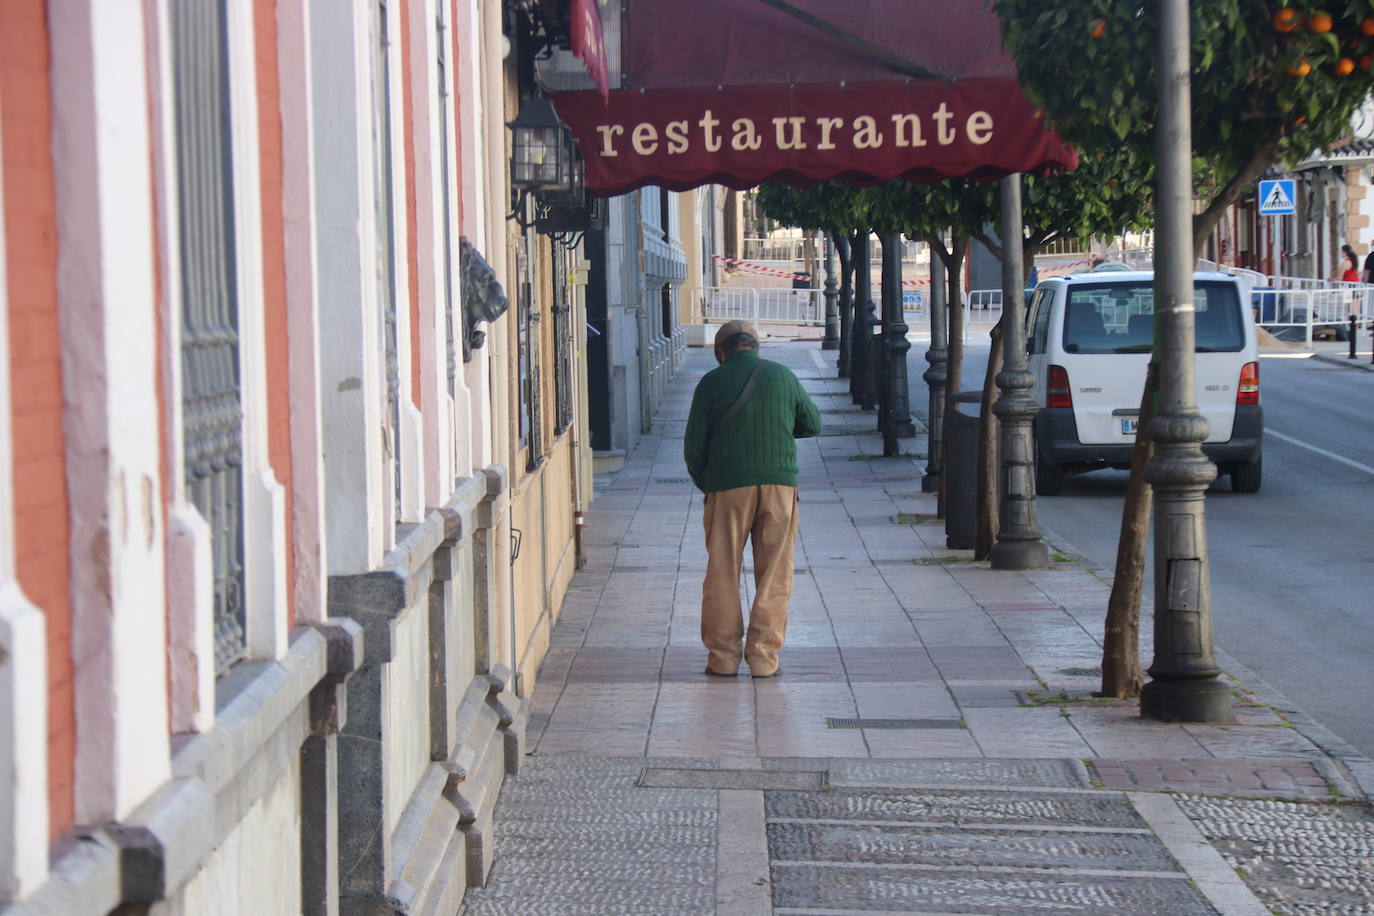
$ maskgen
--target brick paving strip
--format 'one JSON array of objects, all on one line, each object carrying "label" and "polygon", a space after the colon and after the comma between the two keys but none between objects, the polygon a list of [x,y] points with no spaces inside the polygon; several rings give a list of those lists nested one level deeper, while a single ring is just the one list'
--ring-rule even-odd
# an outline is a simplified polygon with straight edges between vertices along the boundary
[{"label": "brick paving strip", "polygon": [[[1074,560],[1027,573],[996,571],[946,547],[931,495],[919,492],[924,459],[882,459],[872,417],[851,407],[846,381],[833,378],[833,357],[807,345],[768,345],[764,356],[791,365],[821,407],[828,434],[800,443],[802,523],[783,677],[769,680],[703,678],[697,614],[704,561],[700,500],[682,478],[681,435],[693,384],[710,364],[709,353],[693,352],[649,433],[613,478],[596,480],[600,496],[586,519],[588,564],[573,580],[530,701],[524,770],[504,786],[496,814],[496,863],[486,887],[468,892],[466,914],[885,913],[1374,913],[1374,821],[1362,790],[1374,786],[1374,767],[1222,654],[1237,695],[1235,722],[1203,725],[1143,722],[1133,702],[1093,700],[1108,583]],[[741,600],[752,598],[752,576],[744,575]],[[920,455],[923,439],[902,445]]]}]

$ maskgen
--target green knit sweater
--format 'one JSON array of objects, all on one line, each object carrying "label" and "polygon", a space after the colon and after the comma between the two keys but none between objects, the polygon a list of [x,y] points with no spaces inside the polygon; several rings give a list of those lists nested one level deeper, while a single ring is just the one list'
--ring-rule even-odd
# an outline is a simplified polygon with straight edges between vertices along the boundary
[{"label": "green knit sweater", "polygon": [[693,482],[705,493],[765,484],[796,486],[798,469],[794,439],[816,436],[821,428],[819,412],[793,373],[781,364],[765,360],[753,394],[733,419],[713,436],[709,435],[712,424],[731,409],[760,359],[757,350],[741,349],[703,377],[695,390],[684,441],[684,457]]}]

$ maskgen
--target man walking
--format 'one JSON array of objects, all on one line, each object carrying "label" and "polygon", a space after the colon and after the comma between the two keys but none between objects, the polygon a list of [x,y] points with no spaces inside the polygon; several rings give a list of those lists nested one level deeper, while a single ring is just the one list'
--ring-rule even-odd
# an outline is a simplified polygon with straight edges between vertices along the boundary
[{"label": "man walking", "polygon": [[[797,461],[794,439],[816,436],[820,430],[819,412],[793,373],[783,365],[759,358],[757,331],[744,321],[729,321],[717,331],[714,350],[719,366],[704,376],[695,390],[685,435],[684,458],[694,484],[705,493],[704,523],[708,563],[703,589],[701,632],[708,655],[706,675],[735,676],[743,657],[753,677],[770,677],[780,672],[778,656],[784,641],[793,575],[793,551],[798,528]],[[746,539],[752,542],[756,592],[745,637],[739,596],[739,582]]]}]

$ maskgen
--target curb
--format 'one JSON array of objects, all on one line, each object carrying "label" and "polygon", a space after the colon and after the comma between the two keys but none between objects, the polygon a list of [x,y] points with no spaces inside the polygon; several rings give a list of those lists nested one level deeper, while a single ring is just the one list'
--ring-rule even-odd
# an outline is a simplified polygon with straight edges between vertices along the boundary
[{"label": "curb", "polygon": [[1370,372],[1374,372],[1374,365],[1360,357],[1352,361],[1346,356],[1337,356],[1333,354],[1321,352],[1312,353],[1312,359],[1338,366]]}]

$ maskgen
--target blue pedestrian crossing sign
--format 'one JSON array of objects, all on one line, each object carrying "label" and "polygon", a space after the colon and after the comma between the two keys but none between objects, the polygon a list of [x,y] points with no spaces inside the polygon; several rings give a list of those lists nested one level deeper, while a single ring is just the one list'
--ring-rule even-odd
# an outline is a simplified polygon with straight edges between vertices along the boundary
[{"label": "blue pedestrian crossing sign", "polygon": [[1294,179],[1280,179],[1278,180],[1263,180],[1258,183],[1258,187],[1259,215],[1285,215],[1295,213],[1296,188]]}]

